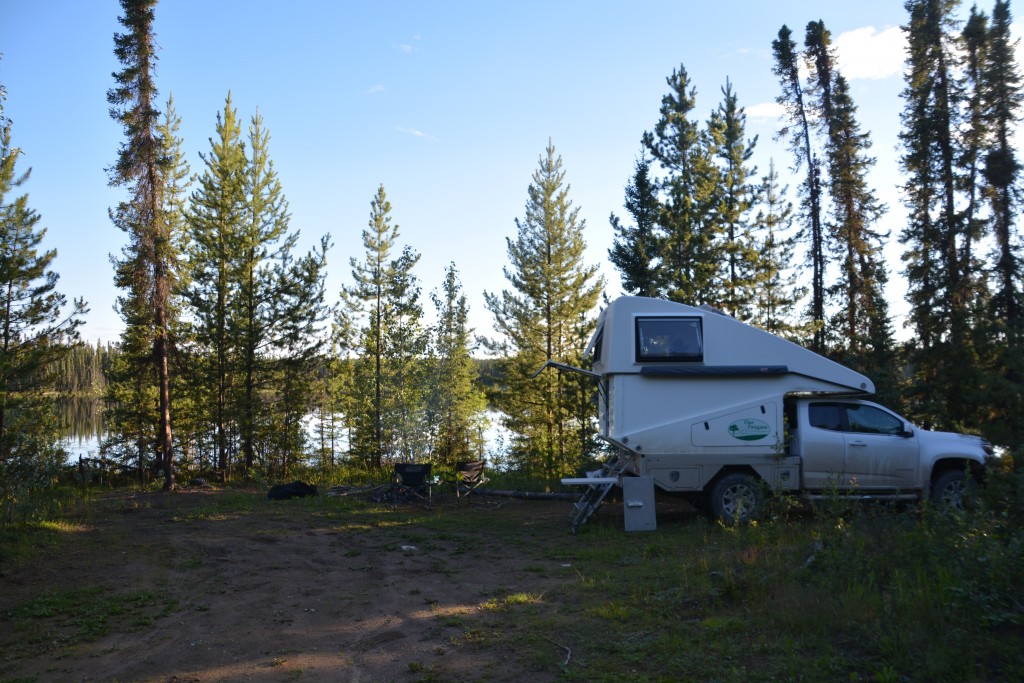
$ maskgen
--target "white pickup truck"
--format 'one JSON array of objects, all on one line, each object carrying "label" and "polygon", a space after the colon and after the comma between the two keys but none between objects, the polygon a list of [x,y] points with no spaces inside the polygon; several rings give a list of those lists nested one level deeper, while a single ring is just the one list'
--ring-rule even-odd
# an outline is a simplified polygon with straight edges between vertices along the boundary
[{"label": "white pickup truck", "polygon": [[617,450],[601,470],[588,475],[594,480],[572,512],[574,530],[597,508],[611,484],[626,476],[648,476],[659,489],[685,495],[720,519],[739,522],[757,516],[769,491],[782,491],[806,497],[843,496],[900,499],[935,499],[945,505],[958,505],[968,477],[979,477],[993,448],[980,437],[922,430],[885,408],[861,398],[874,392],[873,383],[866,377],[795,344],[710,309],[642,297],[620,297],[603,310],[587,350],[593,361],[590,371],[549,362],[558,369],[585,373],[599,383],[599,435]]}]

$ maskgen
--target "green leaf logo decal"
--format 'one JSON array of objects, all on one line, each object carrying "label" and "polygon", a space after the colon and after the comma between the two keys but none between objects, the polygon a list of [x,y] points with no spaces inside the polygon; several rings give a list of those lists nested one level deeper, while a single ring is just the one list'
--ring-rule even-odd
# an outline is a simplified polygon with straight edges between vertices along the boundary
[{"label": "green leaf logo decal", "polygon": [[760,420],[747,418],[732,422],[728,428],[729,435],[739,440],[748,441],[755,441],[763,439],[770,435],[771,429],[769,424]]}]

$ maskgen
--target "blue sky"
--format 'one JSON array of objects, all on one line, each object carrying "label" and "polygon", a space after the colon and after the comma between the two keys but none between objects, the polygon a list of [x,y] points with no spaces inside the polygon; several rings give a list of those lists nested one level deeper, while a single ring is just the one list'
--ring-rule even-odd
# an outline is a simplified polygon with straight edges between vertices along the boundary
[{"label": "blue sky", "polygon": [[[902,212],[897,191],[897,129],[900,110],[902,2],[866,0],[856,3],[721,0],[717,2],[400,2],[165,0],[156,7],[160,101],[173,94],[193,172],[199,172],[228,90],[245,124],[258,108],[271,135],[270,152],[306,248],[331,233],[327,285],[330,304],[350,278],[349,257],[362,258],[361,238],[378,185],[384,184],[402,240],[423,255],[417,270],[425,294],[440,285],[447,263],[456,262],[478,334],[492,334],[481,292],[505,289],[506,237],[515,237],[515,218],[523,216],[528,184],[550,138],[563,161],[572,199],[586,223],[587,263],[602,265],[611,296],[620,292],[618,276],[606,261],[613,234],[607,217],[613,212],[627,220],[622,197],[645,131],[653,128],[670,73],[683,64],[697,88],[697,110],[703,121],[718,104],[727,78],[748,115],[748,135],[760,137],[753,161],[764,174],[771,157],[782,171],[792,163],[783,146],[771,140],[778,125],[770,45],[783,23],[800,38],[808,21],[822,19],[837,42],[841,68],[852,84],[863,128],[872,132],[878,162],[872,182],[890,211],[883,225],[898,234]],[[122,324],[112,307],[116,295],[108,256],[119,252],[125,238],[108,220],[107,210],[123,198],[122,190],[108,187],[105,168],[112,164],[123,135],[108,113],[105,95],[119,66],[111,52],[121,6],[114,0],[0,0],[0,81],[7,89],[6,115],[14,120],[13,142],[25,151],[20,170],[33,169],[24,189],[48,230],[46,245],[59,250],[55,265],[64,294],[85,297],[92,309],[82,336],[114,341]],[[906,289],[898,275],[900,247],[894,240],[888,251],[893,279],[889,293],[899,313]]]}]

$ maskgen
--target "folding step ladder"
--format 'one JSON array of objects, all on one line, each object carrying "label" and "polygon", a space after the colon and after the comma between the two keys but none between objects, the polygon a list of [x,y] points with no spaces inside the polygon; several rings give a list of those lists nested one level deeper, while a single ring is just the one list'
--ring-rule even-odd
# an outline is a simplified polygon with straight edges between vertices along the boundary
[{"label": "folding step ladder", "polygon": [[587,473],[585,478],[567,479],[562,479],[562,483],[568,485],[582,485],[586,487],[570,512],[571,529],[574,534],[600,506],[611,488],[619,483],[621,475],[629,460],[628,456],[616,454],[613,458],[603,464],[601,468]]}]

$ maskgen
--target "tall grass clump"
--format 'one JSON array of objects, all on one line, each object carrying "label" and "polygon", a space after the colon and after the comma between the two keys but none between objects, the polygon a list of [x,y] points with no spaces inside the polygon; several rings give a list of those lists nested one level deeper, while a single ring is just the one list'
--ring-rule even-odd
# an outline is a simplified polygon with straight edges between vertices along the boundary
[{"label": "tall grass clump", "polygon": [[[825,590],[836,618],[873,656],[923,680],[1021,680],[1024,664],[1017,647],[1024,622],[1024,526],[1024,480],[1021,472],[994,473],[989,485],[967,510],[954,513],[927,508],[896,513],[890,510],[864,509],[841,516],[822,515],[817,524],[820,548],[809,568],[809,578]],[[1008,632],[1019,636],[1005,639]]]}]

